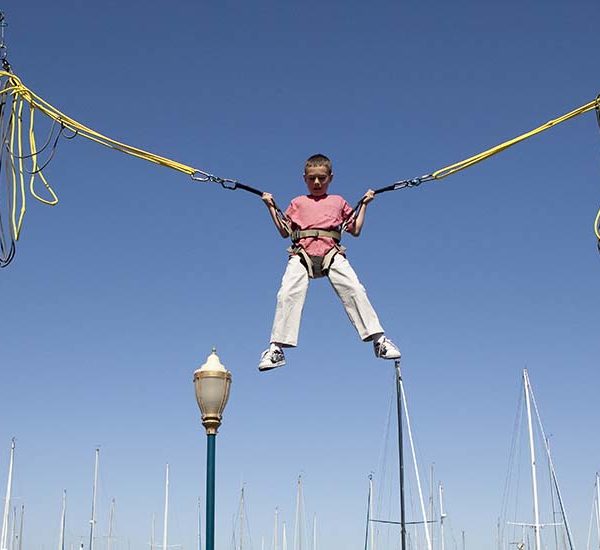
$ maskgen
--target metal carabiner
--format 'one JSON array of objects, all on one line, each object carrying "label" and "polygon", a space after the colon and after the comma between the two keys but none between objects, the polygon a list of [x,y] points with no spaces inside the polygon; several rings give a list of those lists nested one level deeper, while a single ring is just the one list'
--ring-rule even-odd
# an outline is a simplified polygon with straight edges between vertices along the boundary
[{"label": "metal carabiner", "polygon": [[219,183],[224,189],[231,190],[236,190],[239,182],[236,180],[219,178],[218,184]]},{"label": "metal carabiner", "polygon": [[196,170],[195,172],[190,175],[191,179],[201,182],[207,182],[211,180],[211,174],[204,172],[200,170]]}]

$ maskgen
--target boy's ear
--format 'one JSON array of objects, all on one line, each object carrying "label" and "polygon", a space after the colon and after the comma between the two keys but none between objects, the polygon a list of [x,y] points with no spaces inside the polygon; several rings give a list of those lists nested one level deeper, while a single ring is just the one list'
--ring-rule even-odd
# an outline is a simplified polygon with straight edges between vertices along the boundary
[{"label": "boy's ear", "polygon": [[333,179],[334,175],[334,173],[332,172],[330,172],[330,181]]}]

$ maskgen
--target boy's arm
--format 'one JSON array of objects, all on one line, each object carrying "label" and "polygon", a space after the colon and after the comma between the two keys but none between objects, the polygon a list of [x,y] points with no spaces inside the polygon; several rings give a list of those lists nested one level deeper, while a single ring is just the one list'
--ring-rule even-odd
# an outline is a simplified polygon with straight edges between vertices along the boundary
[{"label": "boy's arm", "polygon": [[262,194],[261,198],[267,207],[272,220],[280,234],[284,238],[289,237],[288,229],[283,225],[281,220],[277,213],[275,202],[272,194],[266,192]]},{"label": "boy's arm", "polygon": [[354,223],[350,225],[349,233],[356,237],[360,236],[365,219],[367,205],[375,198],[374,191],[369,189],[362,198],[360,204]]}]

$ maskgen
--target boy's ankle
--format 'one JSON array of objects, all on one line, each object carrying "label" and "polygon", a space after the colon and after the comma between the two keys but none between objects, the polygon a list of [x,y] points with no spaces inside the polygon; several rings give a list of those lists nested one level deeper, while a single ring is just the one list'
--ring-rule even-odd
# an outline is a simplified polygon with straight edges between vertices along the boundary
[{"label": "boy's ankle", "polygon": [[380,332],[380,333],[373,334],[371,337],[372,342],[375,344],[379,343],[384,337],[385,339],[385,334],[384,332]]}]

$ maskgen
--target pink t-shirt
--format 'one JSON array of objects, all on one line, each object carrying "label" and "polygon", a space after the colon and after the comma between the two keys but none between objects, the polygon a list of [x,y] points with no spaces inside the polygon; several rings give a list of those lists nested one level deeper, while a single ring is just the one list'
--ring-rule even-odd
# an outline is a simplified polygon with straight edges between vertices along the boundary
[{"label": "pink t-shirt", "polygon": [[[285,213],[292,223],[292,229],[322,229],[333,230],[338,228],[350,215],[353,209],[340,195],[325,195],[321,196],[303,195],[292,200]],[[323,256],[336,244],[333,239],[325,237],[311,237],[302,239],[298,242],[310,256]]]}]

